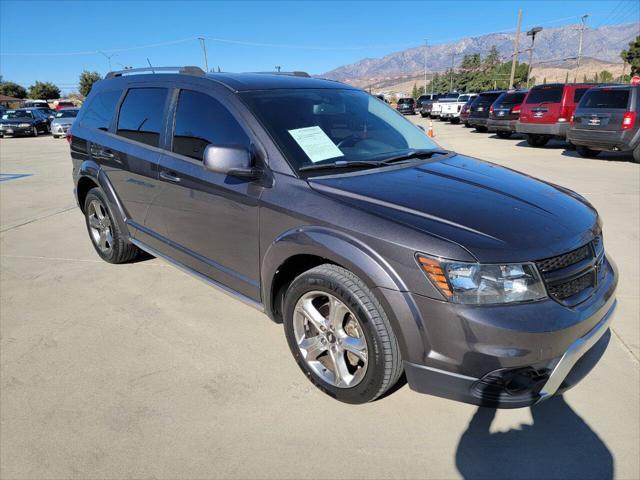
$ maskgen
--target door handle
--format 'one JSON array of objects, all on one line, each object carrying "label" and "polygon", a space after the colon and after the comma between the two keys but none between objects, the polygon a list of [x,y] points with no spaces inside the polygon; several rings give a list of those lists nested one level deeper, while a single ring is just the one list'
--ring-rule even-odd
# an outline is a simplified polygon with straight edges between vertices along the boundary
[{"label": "door handle", "polygon": [[173,172],[169,172],[165,170],[161,170],[159,174],[160,178],[161,178],[168,181],[174,182],[176,183],[181,181],[180,177],[174,175]]}]

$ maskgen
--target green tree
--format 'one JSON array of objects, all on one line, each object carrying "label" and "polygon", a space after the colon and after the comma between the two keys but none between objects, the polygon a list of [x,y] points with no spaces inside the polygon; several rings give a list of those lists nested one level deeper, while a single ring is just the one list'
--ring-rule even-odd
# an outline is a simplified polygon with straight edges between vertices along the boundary
[{"label": "green tree", "polygon": [[50,82],[44,82],[36,81],[33,85],[29,87],[29,97],[33,99],[41,99],[48,100],[60,98],[61,93],[59,88],[54,84]]},{"label": "green tree", "polygon": [[414,83],[412,91],[412,98],[417,99],[419,95],[418,92],[417,84],[415,83]]},{"label": "green tree", "polygon": [[631,42],[630,41],[628,50],[623,50],[620,55],[623,60],[627,63],[631,65],[631,76],[640,74],[640,35],[635,38],[635,40]]},{"label": "green tree", "polygon": [[546,77],[543,77],[543,84],[546,84],[547,82],[547,81]]},{"label": "green tree", "polygon": [[85,70],[83,70],[79,78],[79,91],[84,97],[88,96],[94,83],[98,81],[102,78],[99,73],[94,71],[92,72]]},{"label": "green tree", "polygon": [[27,97],[27,90],[20,85],[13,82],[0,82],[0,94],[8,96],[22,99]]},{"label": "green tree", "polygon": [[585,74],[583,74],[583,83],[588,83],[587,75]]},{"label": "green tree", "polygon": [[614,77],[612,73],[606,70],[604,70],[600,72],[599,82],[604,83],[612,83]]},{"label": "green tree", "polygon": [[564,83],[567,84],[569,83],[569,73],[567,70]]}]

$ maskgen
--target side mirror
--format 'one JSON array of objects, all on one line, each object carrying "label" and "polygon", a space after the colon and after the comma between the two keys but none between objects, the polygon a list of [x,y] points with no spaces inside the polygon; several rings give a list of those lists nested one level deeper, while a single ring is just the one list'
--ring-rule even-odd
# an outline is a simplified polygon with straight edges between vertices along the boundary
[{"label": "side mirror", "polygon": [[259,169],[252,167],[251,154],[246,148],[231,146],[219,146],[208,144],[204,151],[203,162],[206,169],[213,172],[233,176],[251,178],[256,178],[260,176],[261,172]]}]

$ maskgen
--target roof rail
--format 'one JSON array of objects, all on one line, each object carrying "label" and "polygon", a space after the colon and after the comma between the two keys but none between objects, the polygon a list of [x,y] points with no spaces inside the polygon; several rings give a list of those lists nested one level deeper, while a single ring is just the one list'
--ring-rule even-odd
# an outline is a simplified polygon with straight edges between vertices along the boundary
[{"label": "roof rail", "polygon": [[109,72],[105,77],[105,79],[109,79],[126,75],[145,73],[175,73],[198,76],[204,76],[205,72],[200,67],[194,66],[183,66],[181,67],[154,67],[134,68]]},{"label": "roof rail", "polygon": [[264,74],[279,75],[292,76],[310,78],[310,76],[307,72],[301,71],[295,71],[287,72],[277,71],[271,72],[273,71],[269,71],[267,72],[255,72],[253,73]]}]

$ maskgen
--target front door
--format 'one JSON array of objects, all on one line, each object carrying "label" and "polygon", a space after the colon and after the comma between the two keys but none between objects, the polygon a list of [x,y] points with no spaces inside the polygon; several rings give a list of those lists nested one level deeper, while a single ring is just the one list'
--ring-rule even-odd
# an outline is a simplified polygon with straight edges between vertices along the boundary
[{"label": "front door", "polygon": [[208,144],[241,146],[252,149],[249,135],[225,106],[210,94],[188,89],[176,91],[175,118],[166,151],[160,154],[158,168],[160,189],[150,207],[145,223],[151,238],[144,240],[155,248],[193,269],[245,296],[260,301],[259,258],[258,202],[262,187],[255,182],[208,171],[203,167],[203,152]]}]

